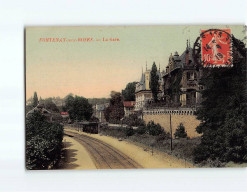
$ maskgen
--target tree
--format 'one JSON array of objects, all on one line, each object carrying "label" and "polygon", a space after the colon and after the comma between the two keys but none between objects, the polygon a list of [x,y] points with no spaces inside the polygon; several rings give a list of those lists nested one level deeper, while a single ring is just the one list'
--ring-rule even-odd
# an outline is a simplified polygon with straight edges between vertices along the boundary
[{"label": "tree", "polygon": [[144,126],[145,124],[144,120],[140,119],[137,114],[130,114],[129,117],[124,117],[124,119],[122,121],[123,123],[128,125],[131,126]]},{"label": "tree", "polygon": [[135,101],[135,95],[136,83],[138,82],[132,82],[127,84],[125,89],[123,90],[122,91],[122,95],[125,101]]},{"label": "tree", "polygon": [[150,86],[153,96],[155,102],[157,102],[158,98],[159,84],[159,77],[157,73],[157,67],[155,63],[155,61],[152,66],[151,75]]},{"label": "tree", "polygon": [[102,104],[109,103],[110,99],[111,98],[89,98],[88,100],[90,104],[94,105],[98,104]]},{"label": "tree", "polygon": [[55,112],[59,112],[59,110],[55,103],[54,103],[52,98],[45,98],[47,99],[42,100],[44,99],[41,99],[40,103],[44,104],[44,106],[47,110]]},{"label": "tree", "polygon": [[34,92],[33,101],[33,107],[36,107],[38,104],[38,99],[37,92]]},{"label": "tree", "polygon": [[83,97],[78,96],[68,95],[65,101],[65,108],[64,106],[65,111],[69,112],[70,119],[74,120],[78,120],[80,121],[85,120],[89,120],[91,117],[93,113],[93,109],[91,104],[89,104],[87,99]]},{"label": "tree", "polygon": [[176,132],[174,134],[175,138],[186,138],[187,136],[187,132],[186,134],[185,128],[183,124],[184,123],[180,123],[177,129],[176,128]]},{"label": "tree", "polygon": [[162,135],[160,134],[164,133],[164,129],[160,126],[161,125],[157,123],[156,125],[154,122],[155,121],[149,121],[147,125],[147,128],[149,135],[155,136]]},{"label": "tree", "polygon": [[48,167],[55,164],[59,160],[61,155],[62,143],[64,131],[62,124],[52,122],[48,122],[45,116],[38,111],[34,111],[34,113],[30,114],[26,119],[26,169],[48,169]]},{"label": "tree", "polygon": [[64,98],[65,104],[63,108],[63,111],[67,111],[71,108],[73,107],[74,97],[74,95],[73,94],[69,94]]},{"label": "tree", "polygon": [[121,93],[113,91],[111,93],[111,97],[109,106],[105,109],[104,114],[107,121],[112,122],[120,122],[120,118],[121,120],[124,116],[124,109],[123,102],[122,98]]},{"label": "tree", "polygon": [[245,84],[246,80],[245,76],[246,66],[246,51],[244,43],[232,37],[233,53],[233,68],[222,68],[212,69],[205,71],[201,81],[205,88],[202,92],[203,101],[200,108],[197,112],[197,118],[203,122],[197,127],[197,132],[203,134],[200,144],[194,149],[194,159],[196,163],[209,159],[212,160],[219,160],[222,162],[234,161],[235,162],[247,162],[247,106],[245,92],[246,87]]}]

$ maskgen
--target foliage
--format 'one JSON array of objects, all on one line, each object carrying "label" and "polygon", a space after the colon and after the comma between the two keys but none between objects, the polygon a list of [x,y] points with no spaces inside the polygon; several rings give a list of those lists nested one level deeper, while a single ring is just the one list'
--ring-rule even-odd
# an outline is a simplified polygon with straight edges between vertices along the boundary
[{"label": "foliage", "polygon": [[[133,142],[137,143],[141,143],[146,150],[148,152],[151,145],[158,150],[161,151],[165,152],[181,159],[183,159],[192,163],[193,157],[193,151],[196,146],[200,143],[200,139],[199,137],[191,139],[174,139],[173,142],[173,149],[171,154],[170,145],[170,134],[165,132],[157,136],[153,136],[146,133],[143,133],[139,134],[137,130],[142,128],[140,126],[138,129],[134,130],[135,134],[131,136],[127,137],[126,136],[125,131],[123,127],[107,127],[103,129],[101,129],[101,134],[118,138],[127,139]],[[187,167],[188,166],[186,162],[185,167]],[[147,130],[145,126],[142,127]],[[207,166],[209,166],[208,163]]]},{"label": "foliage", "polygon": [[132,127],[127,127],[125,130],[125,134],[127,137],[131,136],[135,134],[135,132]]},{"label": "foliage", "polygon": [[149,135],[151,135],[156,136],[161,134],[165,131],[164,130],[160,125],[161,124],[155,124],[154,121],[150,121],[149,123],[148,121],[147,127],[146,125]]},{"label": "foliage", "polygon": [[36,107],[38,104],[38,99],[37,92],[34,92],[33,101],[33,107]]},{"label": "foliage", "polygon": [[152,69],[150,74],[151,74],[150,84],[150,88],[152,92],[153,96],[155,102],[157,102],[158,98],[159,84],[159,77],[157,73],[157,67],[155,63],[155,61],[152,66]]},{"label": "foliage", "polygon": [[124,116],[124,108],[121,94],[118,92],[111,91],[111,97],[109,106],[105,109],[104,114],[106,121],[111,122],[120,121]]},{"label": "foliage", "polygon": [[47,110],[52,111],[58,113],[60,111],[56,105],[53,101],[53,98],[45,98],[47,99],[42,99],[41,98],[40,103],[44,104],[44,106]]},{"label": "foliage", "polygon": [[123,123],[128,125],[131,126],[143,126],[145,123],[142,119],[138,118],[137,114],[132,114],[130,115],[128,116],[130,117],[124,117],[123,122]]},{"label": "foliage", "polygon": [[57,123],[51,123],[46,121],[46,117],[42,115],[39,111],[35,111],[34,113],[29,115],[26,119],[26,169],[48,169],[48,167],[56,162],[60,157],[63,135],[63,126]]},{"label": "foliage", "polygon": [[100,130],[101,128],[101,132],[109,131],[110,135],[116,137],[127,137],[125,136],[129,137],[135,134],[135,132],[137,131],[133,130],[133,128],[129,126],[125,127],[119,126],[118,127],[114,126],[115,127],[108,126],[103,124],[102,126],[101,124]]},{"label": "foliage", "polygon": [[161,134],[156,137],[156,142],[158,142],[170,139],[170,133],[166,133],[165,131],[161,133]]},{"label": "foliage", "polygon": [[62,115],[61,117],[60,113],[53,113],[52,116],[52,121],[55,122],[56,122],[60,123],[64,121]]},{"label": "foliage", "polygon": [[99,119],[97,117],[93,116],[88,120],[91,122],[99,122]]},{"label": "foliage", "polygon": [[68,112],[71,120],[78,120],[80,121],[85,120],[89,120],[91,117],[93,113],[93,109],[91,103],[90,105],[88,101],[86,98],[78,96],[68,95],[65,100],[65,105],[64,110]]},{"label": "foliage", "polygon": [[179,99],[181,91],[181,86],[182,74],[182,70],[178,70],[178,73],[176,74],[171,74],[171,78],[169,87],[168,91],[168,95],[172,98],[170,99],[174,101],[173,104],[177,104],[179,101]]},{"label": "foliage", "polygon": [[218,159],[222,162],[227,162],[231,161],[238,162],[247,162],[247,107],[245,93],[245,85],[246,51],[243,43],[233,37],[232,39],[233,43],[233,68],[224,68],[212,69],[204,72],[204,75],[201,81],[205,88],[202,92],[203,101],[200,108],[197,112],[197,118],[203,122],[197,127],[197,132],[203,134],[201,143],[194,151],[194,161],[198,163],[209,159],[213,161]]},{"label": "foliage", "polygon": [[146,133],[147,132],[147,128],[144,124],[143,126],[139,126],[136,130],[136,133],[140,135],[142,135]]},{"label": "foliage", "polygon": [[135,93],[136,83],[138,82],[132,82],[127,84],[125,89],[123,90],[122,91],[122,95],[125,101],[135,101]]},{"label": "foliage", "polygon": [[187,133],[186,133],[184,125],[181,123],[180,124],[176,130],[176,132],[174,134],[175,138],[186,138],[187,137]]},{"label": "foliage", "polygon": [[89,97],[88,102],[93,105],[99,104],[103,104],[108,103],[110,102],[110,98],[90,98]]}]

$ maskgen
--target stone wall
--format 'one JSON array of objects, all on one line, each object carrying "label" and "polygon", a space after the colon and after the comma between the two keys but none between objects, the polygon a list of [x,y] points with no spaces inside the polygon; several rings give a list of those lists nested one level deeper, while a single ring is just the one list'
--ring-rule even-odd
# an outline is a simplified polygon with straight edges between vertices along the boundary
[{"label": "stone wall", "polygon": [[200,136],[201,135],[196,132],[196,128],[200,123],[200,121],[195,118],[197,117],[190,112],[189,113],[191,114],[184,114],[167,112],[152,112],[148,111],[150,112],[144,112],[143,114],[143,118],[146,123],[147,123],[152,120],[153,121],[156,123],[158,123],[166,130],[164,131],[170,132],[170,113],[171,113],[171,117],[172,129],[173,137],[176,130],[180,123],[183,123],[184,127],[185,125],[185,130],[187,133],[188,137],[190,137],[191,138]]}]

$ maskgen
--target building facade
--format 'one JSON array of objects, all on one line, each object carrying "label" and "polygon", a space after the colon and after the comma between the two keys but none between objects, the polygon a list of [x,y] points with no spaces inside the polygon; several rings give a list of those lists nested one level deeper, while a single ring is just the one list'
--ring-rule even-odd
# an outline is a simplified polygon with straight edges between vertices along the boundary
[{"label": "building facade", "polygon": [[187,46],[185,50],[180,57],[177,51],[174,55],[170,54],[168,65],[167,65],[165,74],[163,76],[163,83],[164,99],[168,106],[175,107],[194,107],[198,106],[201,102],[201,94],[200,92],[202,88],[199,84],[199,80],[202,76],[202,72],[198,68],[194,61],[192,54],[192,49],[187,41]]},{"label": "building facade", "polygon": [[[135,96],[136,101],[134,109],[135,111],[139,111],[143,110],[148,101],[152,101],[153,99],[152,92],[150,86],[151,75],[151,70],[148,70],[146,66],[146,70],[143,74],[143,71],[141,76],[140,83],[139,81],[136,85]],[[157,74],[159,77],[160,91],[158,95],[158,98],[161,98],[162,94],[162,74],[160,71],[160,67],[158,71],[157,69]]]},{"label": "building facade", "polygon": [[125,101],[123,102],[124,106],[124,109],[125,117],[128,117],[132,114],[134,114],[134,111],[135,101]]},{"label": "building facade", "polygon": [[94,113],[93,115],[100,120],[98,121],[100,122],[106,122],[106,120],[104,114],[104,110],[107,109],[105,108],[109,106],[109,103],[104,103],[106,104],[97,104],[94,106],[93,107]]},{"label": "building facade", "polygon": [[46,109],[45,110],[44,104],[40,104],[40,102],[36,107],[29,111],[26,115],[26,117],[28,117],[36,112],[39,112],[46,117],[47,121],[52,122],[53,120],[53,116],[52,112],[51,112]]}]

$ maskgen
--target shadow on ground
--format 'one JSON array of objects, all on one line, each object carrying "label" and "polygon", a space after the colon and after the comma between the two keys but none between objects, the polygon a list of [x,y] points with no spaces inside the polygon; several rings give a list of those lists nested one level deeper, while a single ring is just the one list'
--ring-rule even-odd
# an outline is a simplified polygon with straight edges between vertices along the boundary
[{"label": "shadow on ground", "polygon": [[63,148],[61,154],[61,158],[59,163],[57,167],[57,169],[74,169],[78,167],[79,167],[79,165],[75,163],[74,162],[78,159],[74,158],[76,155],[78,151],[79,150],[72,149],[68,149],[74,144],[70,143],[72,142],[66,141],[66,137],[65,140],[63,143]]}]

